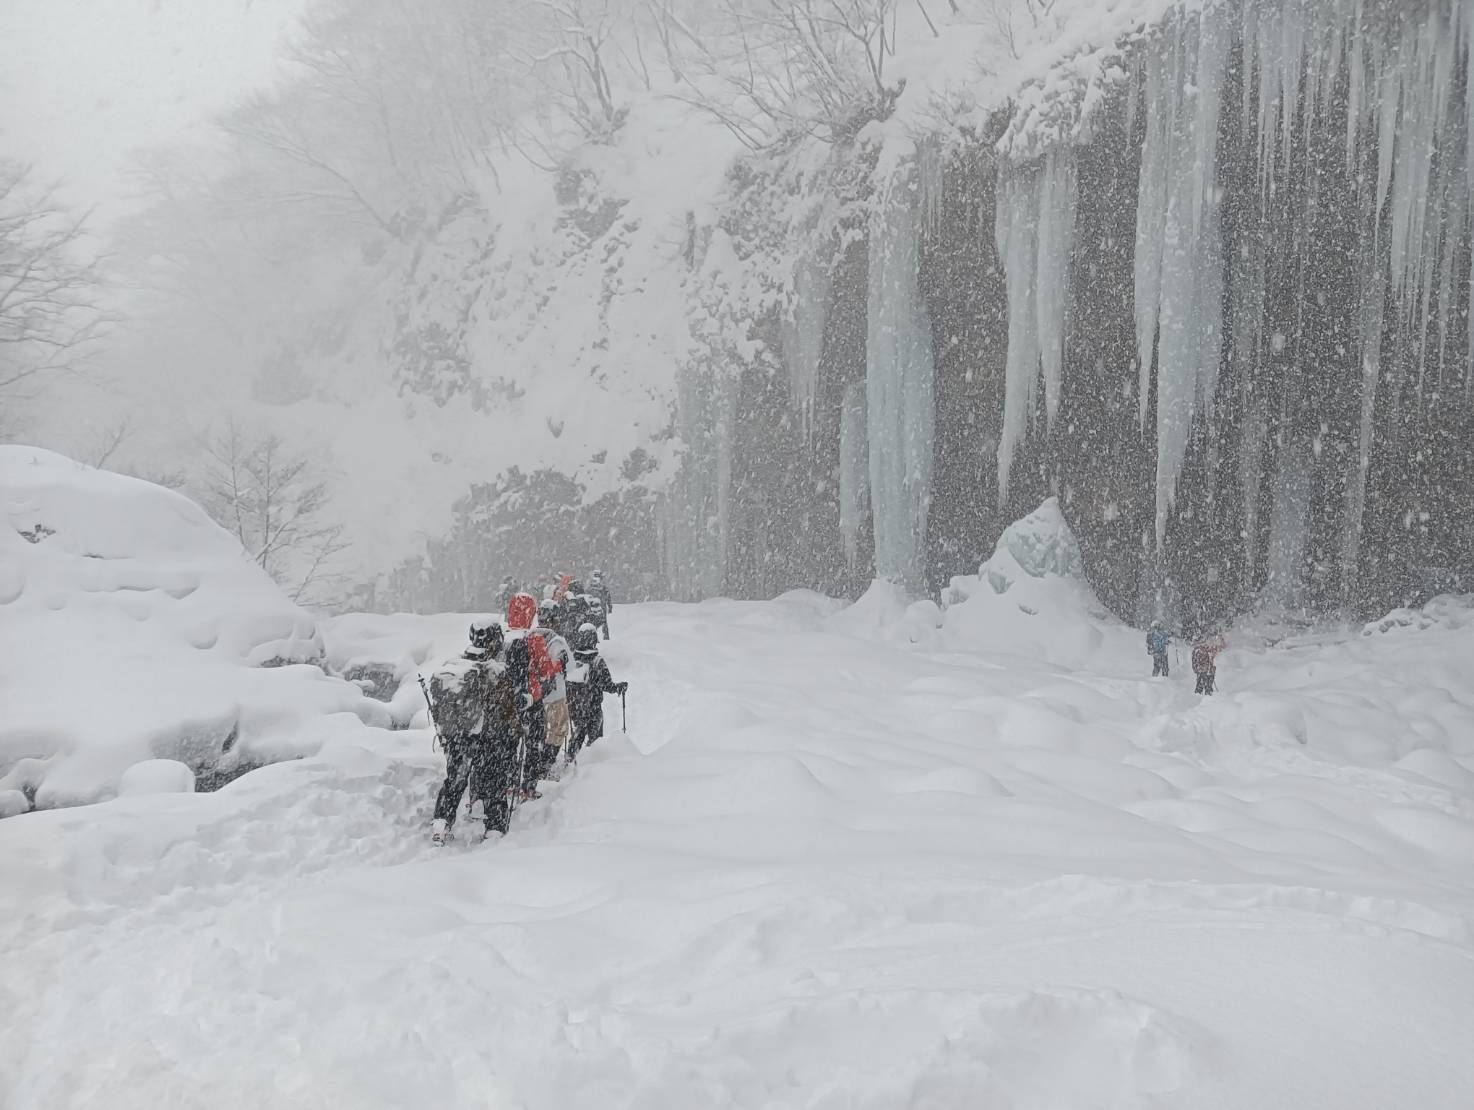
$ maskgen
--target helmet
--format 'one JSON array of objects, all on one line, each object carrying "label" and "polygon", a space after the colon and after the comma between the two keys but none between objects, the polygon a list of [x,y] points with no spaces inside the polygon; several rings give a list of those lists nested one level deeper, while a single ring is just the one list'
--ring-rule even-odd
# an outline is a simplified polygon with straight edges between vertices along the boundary
[{"label": "helmet", "polygon": [[592,572],[591,577],[593,581],[602,581],[604,576],[602,570],[597,569]]},{"label": "helmet", "polygon": [[573,633],[570,639],[570,644],[575,653],[588,654],[596,652],[598,648],[598,630],[591,624],[586,623]]},{"label": "helmet", "polygon": [[576,579],[569,582],[568,591],[570,595],[581,595],[585,592],[583,583]]},{"label": "helmet", "polygon": [[504,639],[503,628],[499,622],[486,618],[480,618],[471,623],[469,635],[471,646],[481,649],[496,649]]},{"label": "helmet", "polygon": [[544,599],[537,604],[537,616],[540,621],[548,623],[555,619],[561,608],[557,601],[550,599]]}]

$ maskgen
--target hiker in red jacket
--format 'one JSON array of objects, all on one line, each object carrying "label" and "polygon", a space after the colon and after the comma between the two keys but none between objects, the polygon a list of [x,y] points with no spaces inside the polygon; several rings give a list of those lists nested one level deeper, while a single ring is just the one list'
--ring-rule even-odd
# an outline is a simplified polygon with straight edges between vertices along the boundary
[{"label": "hiker in red jacket", "polygon": [[507,606],[506,654],[509,672],[523,698],[522,712],[527,748],[522,780],[517,786],[524,798],[537,797],[536,786],[552,761],[547,758],[546,721],[543,700],[546,693],[551,691],[563,665],[551,658],[544,636],[535,631],[539,604],[531,594],[517,593]]},{"label": "hiker in red jacket", "polygon": [[1209,695],[1215,694],[1216,668],[1216,656],[1228,646],[1222,635],[1213,635],[1201,639],[1193,646],[1191,659],[1196,678],[1195,693]]}]

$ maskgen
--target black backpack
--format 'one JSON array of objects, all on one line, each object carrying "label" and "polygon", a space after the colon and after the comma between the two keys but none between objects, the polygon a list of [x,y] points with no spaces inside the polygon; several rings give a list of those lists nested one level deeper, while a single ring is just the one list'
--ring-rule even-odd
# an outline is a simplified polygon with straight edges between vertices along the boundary
[{"label": "black backpack", "polygon": [[498,666],[490,660],[461,657],[447,662],[437,669],[430,681],[430,688],[434,719],[439,731],[446,737],[481,736],[487,730],[493,679],[492,668]]}]

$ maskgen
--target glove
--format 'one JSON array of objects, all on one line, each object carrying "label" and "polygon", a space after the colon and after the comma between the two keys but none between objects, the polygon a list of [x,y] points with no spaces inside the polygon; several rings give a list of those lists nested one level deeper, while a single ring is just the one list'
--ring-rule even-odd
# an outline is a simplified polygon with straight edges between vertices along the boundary
[{"label": "glove", "polygon": [[630,684],[626,681],[615,683],[615,692],[621,695],[623,695],[627,693]]}]

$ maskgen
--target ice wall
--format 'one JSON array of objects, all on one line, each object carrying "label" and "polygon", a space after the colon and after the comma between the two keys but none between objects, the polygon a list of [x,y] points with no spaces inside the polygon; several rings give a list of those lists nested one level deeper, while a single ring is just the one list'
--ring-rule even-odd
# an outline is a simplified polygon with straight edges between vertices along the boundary
[{"label": "ice wall", "polygon": [[916,159],[899,160],[886,178],[879,182],[870,226],[867,305],[866,376],[867,436],[871,502],[874,526],[876,575],[917,590],[924,584],[925,540],[934,440],[933,356],[931,326],[918,284],[920,200]]},{"label": "ice wall", "polygon": [[[1313,286],[1317,206],[1327,203],[1308,154],[1329,127],[1344,128],[1345,178],[1357,182],[1357,250],[1350,279],[1359,301],[1357,332],[1345,339],[1361,349],[1360,422],[1348,475],[1342,563],[1352,573],[1358,558],[1367,473],[1376,446],[1378,389],[1408,384],[1421,405],[1457,392],[1474,397],[1474,372],[1451,354],[1474,337],[1474,317],[1458,319],[1474,274],[1467,243],[1474,212],[1474,146],[1468,131],[1474,112],[1474,4],[1464,0],[1225,0],[1185,6],[1125,51],[1128,125],[1141,139],[1133,276],[1139,411],[1143,428],[1156,438],[1155,541],[1163,547],[1192,430],[1212,420],[1221,364],[1232,365],[1245,393],[1241,410],[1263,412],[1251,390],[1256,373],[1274,354],[1282,374],[1313,377],[1319,369],[1292,337],[1265,334],[1271,275],[1301,274],[1296,297],[1302,317],[1322,311],[1327,290]],[[1044,380],[1046,423],[1058,401],[1061,350],[1069,344],[1066,313],[1075,202],[1069,143],[1091,141],[1083,128],[1050,149],[1013,126],[1000,143],[996,238],[1008,285],[1009,317],[1004,428],[999,447],[999,492],[1007,493],[1011,457],[1035,418],[1038,379]],[[1225,134],[1240,145],[1256,179],[1238,196],[1236,251],[1226,253],[1222,210],[1228,188],[1219,158]],[[1260,429],[1244,428],[1245,533],[1255,534]]]}]

